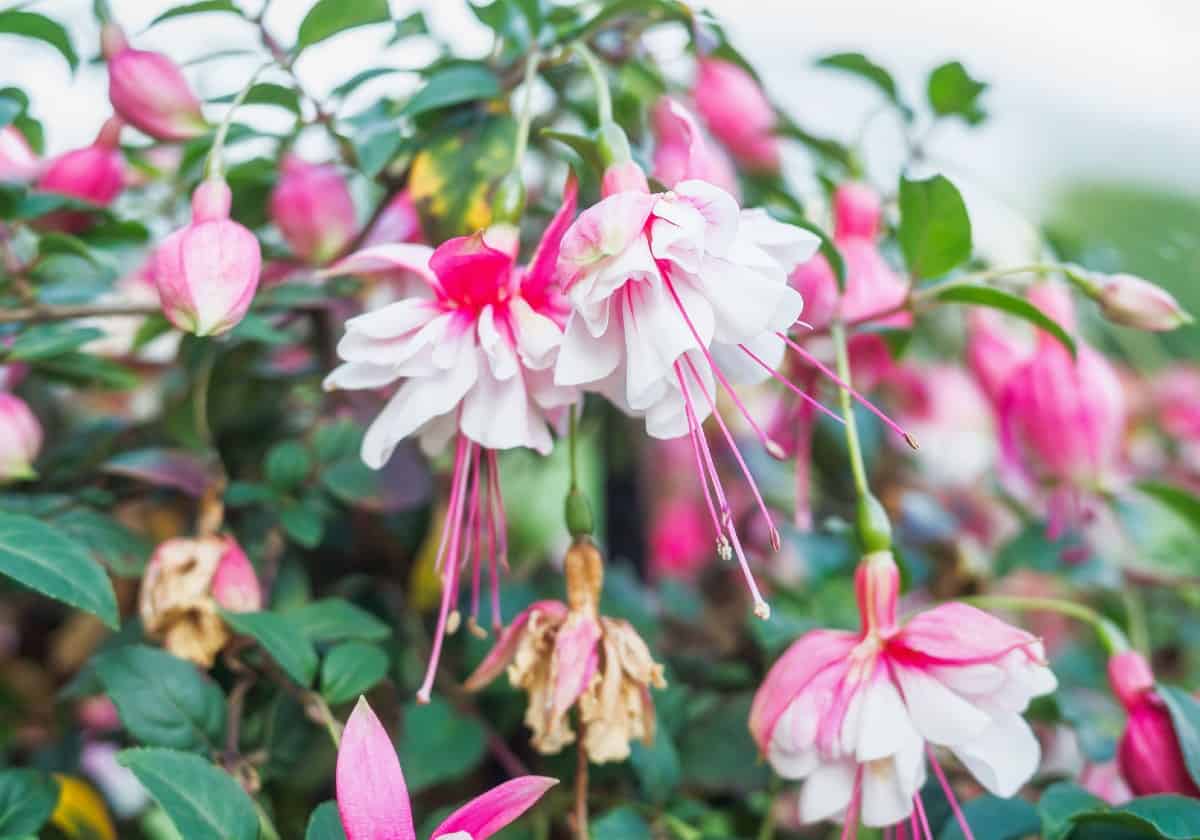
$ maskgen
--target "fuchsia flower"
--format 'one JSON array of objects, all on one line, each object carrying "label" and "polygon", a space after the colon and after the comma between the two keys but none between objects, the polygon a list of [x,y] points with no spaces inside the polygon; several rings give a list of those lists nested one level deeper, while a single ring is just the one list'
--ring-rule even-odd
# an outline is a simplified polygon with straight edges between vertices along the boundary
[{"label": "fuchsia flower", "polygon": [[219,335],[233,328],[244,316],[254,298],[261,271],[261,251],[258,241],[248,229],[229,218],[232,194],[224,180],[207,179],[198,186],[192,197],[193,221],[167,237],[155,251],[153,273],[164,314],[179,329],[201,336]]},{"label": "fuchsia flower", "polygon": [[1166,433],[1185,443],[1200,443],[1200,368],[1180,365],[1166,370],[1156,376],[1153,386],[1153,399],[1159,421]]},{"label": "fuchsia flower", "polygon": [[[410,801],[401,766],[391,739],[365,699],[360,698],[346,725],[338,751],[336,769],[336,800],[341,821],[347,840],[416,840]],[[534,805],[557,780],[552,778],[528,775],[508,781],[477,797],[449,815],[431,834],[431,840],[485,840],[512,822]]]},{"label": "fuchsia flower", "polygon": [[[1124,393],[1118,376],[1108,360],[1077,338],[1077,358],[1052,335],[1039,331],[1033,355],[1011,372],[1001,390],[998,406],[1001,454],[1005,475],[1016,491],[1043,500],[1047,510],[1049,535],[1055,539],[1070,527],[1081,525],[1090,519],[1092,500],[1111,486],[1118,474],[1127,412]],[[1044,284],[1031,290],[1030,297],[1066,329],[1073,330],[1074,320],[1069,294],[1065,286]]]},{"label": "fuchsia flower", "polygon": [[231,538],[227,538],[226,549],[222,555],[211,580],[210,591],[215,602],[221,607],[232,612],[254,612],[264,609],[264,598],[260,582],[253,566],[239,544]]},{"label": "fuchsia flower", "polygon": [[749,721],[750,732],[769,762],[784,778],[805,780],[799,799],[800,814],[805,823],[833,817],[845,821],[851,837],[859,819],[872,828],[907,823],[913,837],[932,837],[919,792],[925,781],[927,758],[964,828],[963,816],[933,750],[934,746],[949,748],[981,785],[998,796],[1013,796],[1034,773],[1041,753],[1038,741],[1021,715],[1032,698],[1053,691],[1057,684],[1036,638],[980,610],[961,604],[946,604],[924,612],[901,625],[897,620],[899,573],[889,551],[865,556],[855,577],[861,624],[859,633],[819,629],[800,637],[776,662],[754,698]]},{"label": "fuchsia flower", "polygon": [[419,294],[351,319],[337,350],[345,362],[326,378],[326,388],[377,389],[404,380],[365,434],[361,455],[369,467],[381,469],[400,440],[416,435],[427,452],[438,452],[452,437],[456,442],[449,509],[442,532],[437,565],[442,575],[443,595],[429,671],[418,697],[427,702],[445,633],[458,625],[457,610],[449,614],[457,600],[461,561],[472,557],[472,621],[478,613],[481,567],[486,556],[491,572],[493,621],[500,626],[497,562],[506,563],[505,527],[496,451],[525,446],[546,455],[552,447],[550,426],[577,397],[575,390],[553,382],[553,366],[561,340],[564,303],[552,277],[561,236],[575,209],[575,188],[573,182],[528,267],[517,266],[518,232],[510,225],[495,225],[472,236],[450,239],[436,249],[411,244],[381,245],[348,256],[326,273],[356,273],[368,265],[409,270],[420,280]]},{"label": "fuchsia flower", "polygon": [[164,54],[131,48],[120,27],[110,23],[104,26],[101,33],[102,51],[108,63],[110,100],[114,109],[124,120],[155,139],[167,141],[180,141],[195,138],[205,133],[208,127],[202,113],[200,101],[193,92],[179,67]]},{"label": "fuchsia flower", "polygon": [[0,392],[0,483],[35,477],[33,465],[42,446],[43,434],[41,424],[23,399],[7,392]]},{"label": "fuchsia flower", "polygon": [[741,163],[750,168],[771,171],[778,170],[780,163],[779,143],[774,134],[776,115],[758,83],[745,69],[730,61],[710,57],[699,60],[693,94],[697,108],[709,129]]},{"label": "fuchsia flower", "polygon": [[0,182],[23,182],[34,178],[38,165],[38,158],[22,134],[15,126],[7,125],[0,129]]},{"label": "fuchsia flower", "polygon": [[1149,664],[1143,656],[1135,651],[1130,650],[1111,656],[1108,665],[1109,682],[1114,693],[1126,710],[1129,718],[1118,745],[1117,762],[1123,776],[1134,793],[1140,796],[1169,793],[1200,798],[1200,789],[1188,770],[1177,733],[1165,704],[1155,691],[1155,680]]},{"label": "fuchsia flower", "polygon": [[[125,186],[125,162],[119,146],[119,137],[122,124],[120,119],[113,117],[105,122],[92,145],[63,154],[52,160],[36,181],[36,189],[76,198],[101,206],[109,206]],[[44,216],[39,222],[42,227],[76,233],[86,229],[92,222],[91,215],[85,212],[61,211]]]},{"label": "fuchsia flower", "polygon": [[346,181],[332,164],[310,164],[294,154],[286,154],[283,160],[280,178],[270,198],[270,210],[272,219],[295,254],[310,264],[323,264],[339,255],[353,239],[358,229],[355,207]]},{"label": "fuchsia flower", "polygon": [[704,142],[700,128],[691,114],[672,99],[663,96],[653,109],[652,116],[656,143],[654,154],[654,177],[669,188],[684,180],[699,179],[721,188],[735,197],[739,195],[737,175],[732,163],[719,148]]}]

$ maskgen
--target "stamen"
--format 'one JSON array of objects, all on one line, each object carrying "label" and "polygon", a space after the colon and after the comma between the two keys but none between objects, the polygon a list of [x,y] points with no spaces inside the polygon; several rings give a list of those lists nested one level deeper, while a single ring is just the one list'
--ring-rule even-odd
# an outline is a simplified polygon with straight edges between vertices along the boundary
[{"label": "stamen", "polygon": [[[931,829],[924,807],[924,806],[919,794],[914,795],[915,815],[913,818],[913,823],[914,837],[919,838],[923,836],[926,840],[935,840],[934,835]],[[924,835],[917,834],[917,830],[916,817],[919,816],[922,829],[923,827]]]},{"label": "stamen", "polygon": [[467,532],[469,541],[465,548],[463,563],[471,561],[472,571],[472,579],[470,619],[473,624],[478,616],[480,593],[480,582],[484,548],[481,499],[481,472],[480,453],[481,447],[476,447],[472,457],[472,472]]},{"label": "stamen", "polygon": [[845,423],[844,419],[838,414],[821,403],[802,389],[797,386],[780,373],[774,369],[752,351],[744,345],[738,346],[757,363],[770,373],[772,377],[786,386],[794,393],[838,423]]},{"label": "stamen", "polygon": [[497,565],[497,557],[502,558],[507,569],[506,521],[504,517],[503,502],[500,490],[497,456],[495,450],[487,450],[487,456],[489,491],[489,544],[494,537],[495,541],[494,550],[490,549],[489,564],[489,572],[491,592],[492,626],[498,632],[503,626],[500,601],[499,576]]},{"label": "stamen", "polygon": [[970,828],[942,769],[936,759],[932,747],[928,745],[927,750],[929,758],[935,773],[939,781],[966,840],[975,840]]},{"label": "stamen", "polygon": [[[701,452],[702,444],[698,437],[703,434],[694,422],[694,416],[689,409],[687,414],[689,429],[689,435],[705,500],[718,540],[718,553],[721,553],[721,542],[725,540],[723,532],[723,524],[717,515],[709,485],[708,475]],[[685,402],[691,398],[685,395]],[[722,560],[729,559],[722,556]],[[728,545],[727,540],[724,545]]]},{"label": "stamen", "polygon": [[919,449],[919,445],[915,438],[904,430],[873,404],[803,347],[789,338],[784,332],[777,333],[790,348],[832,380],[835,384],[844,389],[855,399],[903,438],[912,449]]},{"label": "stamen", "polygon": [[461,478],[465,478],[463,472],[467,446],[467,440],[465,436],[459,435],[456,444],[455,457],[452,470],[451,491],[434,566],[435,572],[440,572],[449,540],[449,535],[453,525],[454,512],[458,503],[458,490]]},{"label": "stamen", "polygon": [[498,542],[498,552],[501,566],[506,572],[510,571],[508,557],[507,530],[507,520],[498,466],[498,460],[495,450],[488,450],[489,479],[492,483],[492,489],[495,495],[495,511]]}]

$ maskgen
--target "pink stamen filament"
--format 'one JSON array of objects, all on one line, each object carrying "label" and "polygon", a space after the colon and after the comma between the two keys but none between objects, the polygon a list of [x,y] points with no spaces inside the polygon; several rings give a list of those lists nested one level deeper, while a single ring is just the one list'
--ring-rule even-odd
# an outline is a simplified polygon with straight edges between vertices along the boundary
[{"label": "pink stamen filament", "polygon": [[481,569],[483,564],[484,540],[483,522],[480,518],[482,511],[480,492],[481,488],[480,476],[481,472],[480,455],[481,447],[476,447],[472,457],[471,499],[468,517],[468,548],[464,551],[463,562],[471,562],[472,572],[471,609],[470,616],[472,623],[476,621],[479,609]]},{"label": "pink stamen filament", "polygon": [[[914,797],[915,813],[919,817],[922,830],[923,828],[925,840],[935,840],[934,836],[927,818],[923,803],[918,792]],[[917,834],[917,828],[914,818],[914,836],[917,837],[923,836]]]},{"label": "pink stamen filament", "polygon": [[928,746],[927,750],[930,761],[936,776],[944,792],[966,840],[975,840],[970,828],[948,781],[934,754],[932,746]]},{"label": "pink stamen filament", "polygon": [[902,437],[912,449],[919,448],[915,438],[906,432],[894,421],[839,376],[832,370],[800,345],[792,340],[784,333],[780,332],[776,334],[794,351],[810,364],[815,367],[837,385],[845,390],[856,400],[875,415],[890,428]]},{"label": "pink stamen filament", "polygon": [[856,767],[850,802],[846,810],[841,836],[841,840],[856,840],[860,816],[860,804],[864,770],[863,765]]},{"label": "pink stamen filament", "polygon": [[496,539],[495,551],[491,552],[489,560],[489,572],[491,592],[492,616],[492,626],[497,631],[503,627],[501,611],[497,557],[501,557],[507,570],[507,548],[506,525],[499,480],[498,461],[494,450],[488,450],[487,455],[489,490],[489,528],[490,536]]},{"label": "pink stamen filament", "polygon": [[772,377],[783,384],[799,397],[809,403],[835,421],[844,424],[843,418],[797,386],[780,373],[774,369],[746,346],[741,344],[739,347],[755,362],[769,372]]}]

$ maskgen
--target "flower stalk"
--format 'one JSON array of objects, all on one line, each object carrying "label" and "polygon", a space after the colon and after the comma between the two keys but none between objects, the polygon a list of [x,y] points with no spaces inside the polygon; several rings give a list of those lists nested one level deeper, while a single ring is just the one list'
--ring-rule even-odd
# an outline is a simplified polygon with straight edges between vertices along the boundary
[{"label": "flower stalk", "polygon": [[207,158],[205,169],[205,178],[211,180],[224,180],[224,172],[223,149],[234,114],[245,101],[250,91],[254,86],[262,72],[275,64],[273,60],[262,65],[253,72],[230,106],[219,125]]}]

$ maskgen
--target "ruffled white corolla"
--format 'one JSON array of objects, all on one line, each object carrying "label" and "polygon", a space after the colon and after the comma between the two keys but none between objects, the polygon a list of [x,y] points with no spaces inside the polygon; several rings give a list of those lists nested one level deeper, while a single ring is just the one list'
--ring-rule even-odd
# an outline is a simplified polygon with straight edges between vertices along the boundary
[{"label": "ruffled white corolla", "polygon": [[513,226],[497,225],[472,236],[455,238],[434,249],[414,244],[379,245],[349,256],[326,273],[351,274],[386,263],[392,270],[406,270],[421,281],[420,293],[350,320],[337,352],[346,361],[326,378],[326,388],[375,389],[401,383],[364,435],[362,457],[371,468],[382,468],[400,441],[415,436],[428,453],[440,451],[453,437],[456,441],[451,491],[438,557],[444,595],[427,678],[417,697],[427,702],[444,634],[455,629],[461,558],[472,558],[472,622],[478,613],[481,568],[486,561],[491,573],[493,623],[500,625],[497,566],[506,564],[505,522],[495,451],[525,446],[547,455],[552,447],[551,426],[577,398],[576,388],[554,384],[553,367],[560,345],[565,304],[553,281],[559,241],[575,209],[575,186],[570,183],[563,206],[552,221],[528,267],[516,265],[517,231]]},{"label": "ruffled white corolla", "polygon": [[913,838],[931,837],[919,793],[926,779],[927,758],[961,822],[962,815],[931,747],[947,747],[987,790],[998,796],[1013,796],[1035,771],[1041,754],[1037,739],[1021,715],[1032,698],[1055,690],[1057,680],[1045,664],[1043,647],[1035,637],[980,610],[961,604],[947,604],[921,613],[901,626],[895,616],[900,575],[889,551],[865,557],[855,580],[862,627],[859,633],[816,629],[795,642],[773,667],[754,698],[749,724],[751,733],[777,772],[785,778],[805,780],[798,808],[805,822],[833,818],[878,827],[908,822]]}]

